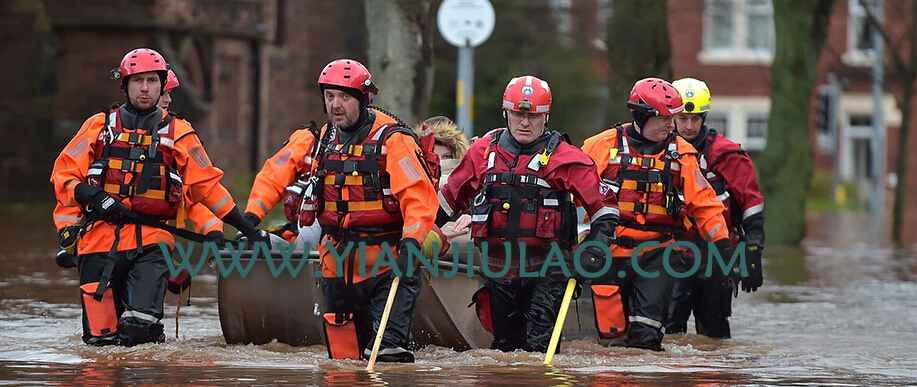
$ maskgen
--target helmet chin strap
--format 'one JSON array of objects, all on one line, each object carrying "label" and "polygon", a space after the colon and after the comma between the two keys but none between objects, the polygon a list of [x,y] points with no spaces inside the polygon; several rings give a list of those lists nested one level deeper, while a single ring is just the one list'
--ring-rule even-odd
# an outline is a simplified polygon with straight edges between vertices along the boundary
[{"label": "helmet chin strap", "polygon": [[642,135],[643,135],[642,130],[643,129],[642,127],[639,123],[635,122],[634,121],[633,126],[636,132]]}]

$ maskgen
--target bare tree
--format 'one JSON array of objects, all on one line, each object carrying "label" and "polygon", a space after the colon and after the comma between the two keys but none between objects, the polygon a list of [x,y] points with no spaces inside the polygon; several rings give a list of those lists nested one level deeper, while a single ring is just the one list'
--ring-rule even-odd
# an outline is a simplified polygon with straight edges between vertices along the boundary
[{"label": "bare tree", "polygon": [[610,111],[612,117],[625,122],[630,119],[630,114],[626,107],[625,103],[635,82],[646,77],[657,77],[670,80],[673,73],[671,63],[671,46],[667,23],[667,6],[665,0],[649,0],[645,1],[614,1],[612,14],[608,21],[608,55],[611,72],[609,79]]},{"label": "bare tree", "polygon": [[816,63],[820,52],[825,40],[833,0],[802,1],[788,0],[773,0],[776,41],[774,58],[771,70],[771,108],[769,117],[766,148],[758,159],[763,192],[766,199],[765,213],[767,218],[766,231],[769,241],[776,244],[797,245],[806,234],[805,213],[805,199],[813,169],[812,147],[809,139],[808,128],[812,92],[816,78]]},{"label": "bare tree", "polygon": [[433,76],[433,34],[436,30],[434,9],[431,0],[370,0],[365,2],[368,43],[369,69],[380,91],[373,102],[391,111],[407,122],[412,124],[425,118],[429,108]]},{"label": "bare tree", "polygon": [[[866,10],[868,24],[879,33],[886,47],[886,57],[890,62],[894,84],[901,86],[900,94],[895,94],[897,104],[902,113],[898,135],[895,162],[896,174],[898,178],[894,193],[892,237],[895,244],[900,246],[901,240],[904,205],[904,195],[906,191],[907,181],[909,132],[913,101],[916,92],[914,83],[917,78],[917,11],[917,0],[906,1],[902,0],[889,1],[885,3],[896,8],[883,13],[887,22],[883,24],[878,22],[872,2],[865,0],[859,0],[860,5]],[[890,28],[890,26],[901,26],[904,28]]]}]

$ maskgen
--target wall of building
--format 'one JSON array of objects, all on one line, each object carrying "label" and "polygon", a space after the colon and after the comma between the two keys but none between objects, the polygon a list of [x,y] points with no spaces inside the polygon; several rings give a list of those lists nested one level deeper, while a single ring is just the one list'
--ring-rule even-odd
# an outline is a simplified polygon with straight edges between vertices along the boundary
[{"label": "wall of building", "polygon": [[0,200],[52,200],[52,193],[47,183],[53,160],[86,118],[112,103],[125,101],[117,81],[110,79],[110,69],[117,67],[127,50],[148,46],[161,52],[179,75],[181,85],[173,94],[172,110],[182,113],[193,124],[215,164],[225,170],[229,179],[254,172],[297,127],[311,119],[323,123],[324,115],[316,80],[323,65],[339,57],[365,58],[363,1],[274,0],[244,1],[164,0],[141,2],[130,0],[95,1],[83,0],[23,0],[4,3],[6,14],[0,33],[8,76],[3,78],[5,92],[0,98],[4,109],[0,116],[0,174],[5,182],[16,178],[28,182],[23,186],[0,184]]}]

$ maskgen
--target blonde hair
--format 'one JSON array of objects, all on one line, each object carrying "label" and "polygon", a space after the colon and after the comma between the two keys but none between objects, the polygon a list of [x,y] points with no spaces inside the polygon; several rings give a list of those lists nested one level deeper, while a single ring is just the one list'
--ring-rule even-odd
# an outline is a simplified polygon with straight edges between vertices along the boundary
[{"label": "blonde hair", "polygon": [[[470,147],[470,143],[462,131],[458,130],[457,125],[449,119],[443,116],[435,116],[423,121],[428,124],[430,130],[434,133],[435,143],[446,147],[450,149],[456,159],[461,159]],[[421,124],[413,129],[419,134],[421,130]]]}]

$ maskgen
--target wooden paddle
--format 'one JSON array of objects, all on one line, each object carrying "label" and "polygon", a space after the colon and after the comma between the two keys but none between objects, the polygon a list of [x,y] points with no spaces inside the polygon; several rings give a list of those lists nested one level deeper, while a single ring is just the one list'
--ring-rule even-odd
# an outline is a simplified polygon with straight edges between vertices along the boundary
[{"label": "wooden paddle", "polygon": [[545,366],[551,364],[558,345],[563,328],[565,320],[576,286],[576,280],[571,277],[568,281],[565,293],[558,315],[550,342],[546,354],[544,362]]},{"label": "wooden paddle", "polygon": [[373,367],[377,357],[390,313],[401,277],[395,276],[392,282],[387,301],[380,322],[379,328],[377,332],[373,348],[366,371],[373,371]]}]

